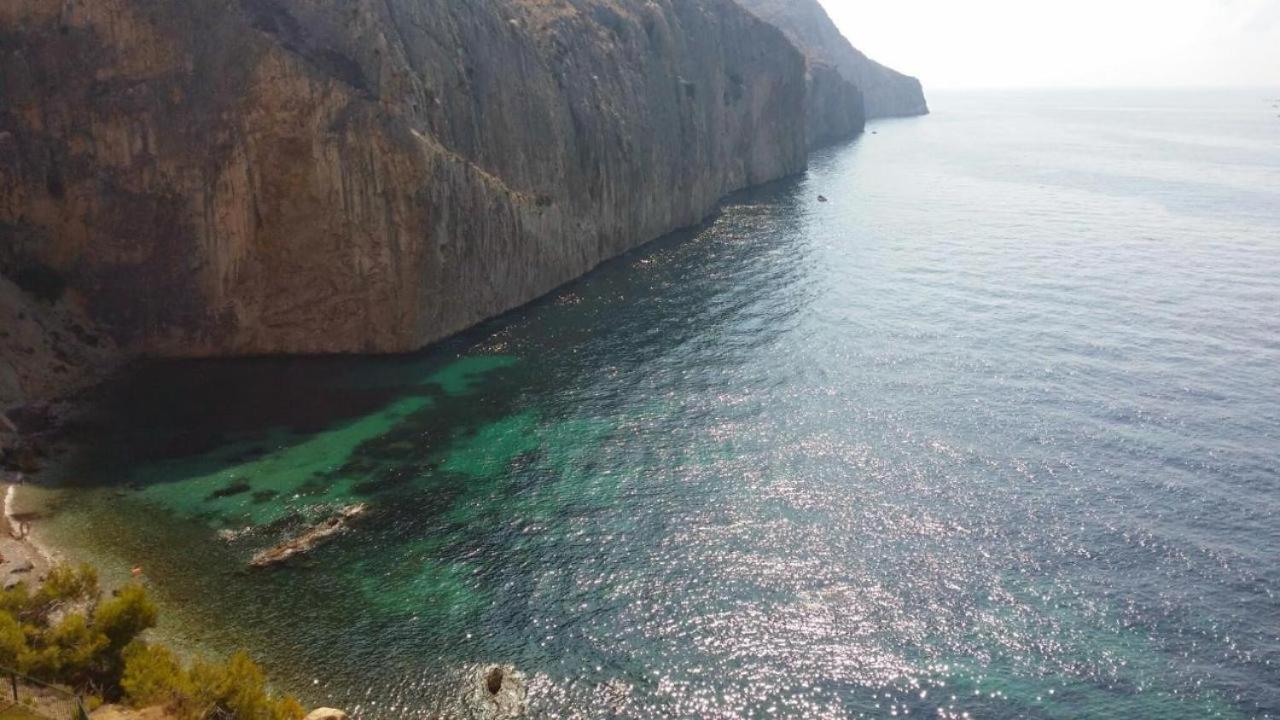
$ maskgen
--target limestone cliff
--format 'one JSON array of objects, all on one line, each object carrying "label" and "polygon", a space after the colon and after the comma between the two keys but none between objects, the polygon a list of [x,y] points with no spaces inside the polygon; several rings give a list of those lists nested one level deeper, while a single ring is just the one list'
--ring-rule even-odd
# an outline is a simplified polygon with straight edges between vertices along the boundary
[{"label": "limestone cliff", "polygon": [[6,0],[0,14],[0,272],[47,277],[63,299],[83,308],[125,351],[170,356],[411,350],[535,298],[622,251],[704,218],[727,192],[801,171],[805,165],[805,60],[780,31],[725,0]]},{"label": "limestone cliff", "polygon": [[850,139],[864,131],[866,119],[864,101],[861,91],[833,67],[817,62],[809,62],[805,108],[808,147],[812,150]]},{"label": "limestone cliff", "polygon": [[928,108],[920,81],[886,67],[872,60],[852,46],[835,25],[817,0],[737,0],[746,8],[768,22],[782,29],[811,62],[836,68],[843,77],[861,90],[867,118],[897,117],[927,114]]}]

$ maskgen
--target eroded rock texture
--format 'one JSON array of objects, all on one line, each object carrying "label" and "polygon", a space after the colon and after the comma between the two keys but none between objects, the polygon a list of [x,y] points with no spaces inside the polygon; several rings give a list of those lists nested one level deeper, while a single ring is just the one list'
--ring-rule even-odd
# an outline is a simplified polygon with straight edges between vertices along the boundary
[{"label": "eroded rock texture", "polygon": [[836,68],[843,77],[861,90],[867,118],[896,117],[928,114],[928,107],[919,80],[886,67],[870,59],[851,45],[838,29],[817,0],[737,0],[746,8],[768,22],[780,28],[805,54],[811,63]]},{"label": "eroded rock texture", "polygon": [[781,32],[726,0],[9,0],[0,7],[0,272],[51,278],[127,351],[169,356],[410,350],[537,297],[624,250],[704,218],[727,192],[801,171],[805,163],[805,61]]}]

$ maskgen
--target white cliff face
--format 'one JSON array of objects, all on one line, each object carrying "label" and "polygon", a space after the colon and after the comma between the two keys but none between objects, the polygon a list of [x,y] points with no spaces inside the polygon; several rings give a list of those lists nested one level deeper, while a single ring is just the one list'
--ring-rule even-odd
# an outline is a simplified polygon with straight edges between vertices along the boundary
[{"label": "white cliff face", "polygon": [[802,171],[805,165],[805,61],[780,32],[727,0],[222,0],[209,2],[15,0],[0,6],[0,69],[6,94],[0,122],[0,272],[45,272],[127,351],[170,356],[411,350],[537,297],[623,251],[704,218],[728,192]]},{"label": "white cliff face", "polygon": [[803,51],[810,62],[833,66],[850,82],[861,90],[867,118],[910,116],[928,114],[928,108],[920,81],[879,64],[856,49],[840,32],[817,0],[736,0],[744,7],[766,21],[778,27]]}]

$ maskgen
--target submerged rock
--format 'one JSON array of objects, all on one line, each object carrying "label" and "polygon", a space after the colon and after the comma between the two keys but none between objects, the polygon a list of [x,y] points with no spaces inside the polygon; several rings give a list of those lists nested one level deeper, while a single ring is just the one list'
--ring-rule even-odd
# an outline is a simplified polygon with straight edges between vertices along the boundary
[{"label": "submerged rock", "polygon": [[300,554],[308,552],[331,537],[348,529],[350,521],[364,514],[368,506],[362,503],[344,508],[338,515],[330,518],[314,526],[302,534],[266,550],[261,551],[252,558],[249,564],[253,567],[268,567],[282,563]]},{"label": "submerged rock", "polygon": [[524,675],[513,666],[493,664],[479,667],[473,675],[467,701],[469,716],[475,718],[493,719],[522,717],[527,709],[527,688]]},{"label": "submerged rock", "polygon": [[206,498],[206,500],[214,500],[226,498],[251,492],[253,487],[243,481],[235,481],[229,485],[212,491]]},{"label": "submerged rock", "polygon": [[223,529],[218,532],[218,537],[222,540],[229,543],[238,540],[247,535],[253,532],[255,528],[252,525],[237,529]]}]

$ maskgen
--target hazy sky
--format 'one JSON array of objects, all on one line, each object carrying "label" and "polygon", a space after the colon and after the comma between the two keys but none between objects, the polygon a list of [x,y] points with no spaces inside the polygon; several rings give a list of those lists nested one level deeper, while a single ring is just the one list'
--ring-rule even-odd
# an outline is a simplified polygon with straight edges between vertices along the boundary
[{"label": "hazy sky", "polygon": [[1280,86],[1280,0],[920,0],[820,0],[847,37],[868,55],[900,70],[920,76],[927,87],[1141,86]]}]

